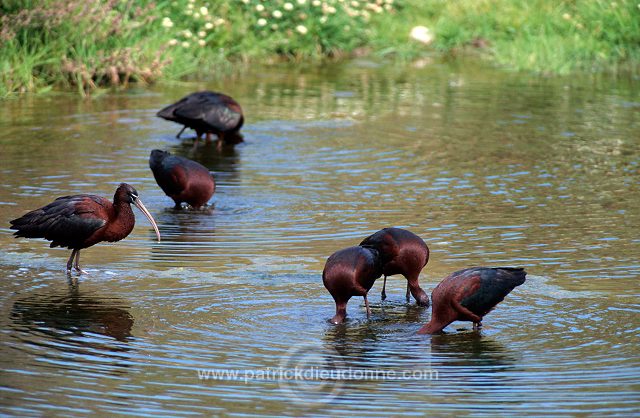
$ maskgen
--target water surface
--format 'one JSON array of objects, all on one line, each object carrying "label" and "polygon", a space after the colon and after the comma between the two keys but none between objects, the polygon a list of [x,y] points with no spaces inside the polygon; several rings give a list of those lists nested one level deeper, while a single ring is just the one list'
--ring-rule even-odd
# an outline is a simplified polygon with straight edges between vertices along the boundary
[{"label": "water surface", "polygon": [[[218,415],[361,415],[365,416],[467,414],[481,416],[591,413],[626,416],[640,413],[640,379],[638,302],[640,267],[640,102],[638,80],[599,78],[543,78],[497,71],[472,62],[456,65],[432,62],[403,66],[354,61],[312,69],[281,67],[259,68],[232,79],[139,88],[85,100],[66,94],[22,98],[1,102],[0,126],[0,412],[23,415],[63,414]],[[481,332],[472,331],[470,323],[453,323],[442,336],[416,336],[415,331],[430,318],[429,310],[404,302],[404,278],[389,278],[386,302],[379,301],[380,281],[369,294],[374,316],[367,321],[361,297],[349,302],[349,322],[336,328],[326,322],[334,313],[333,301],[320,282],[325,258],[385,226],[405,227],[422,236],[431,249],[431,258],[420,279],[428,293],[448,273],[474,265],[527,267],[528,280],[486,317]],[[111,197],[121,181],[132,183],[158,222],[164,240],[158,244],[147,221],[136,211],[138,223],[130,236],[117,244],[100,244],[82,252],[82,265],[91,275],[69,279],[63,270],[70,251],[50,248],[44,240],[13,239],[7,222],[64,194],[93,193]],[[247,118],[244,145],[218,152],[211,144],[193,151],[190,140],[175,140],[179,126],[154,117],[156,110],[190,92],[204,88],[228,92],[243,105]],[[147,164],[149,151],[157,147],[200,161],[215,173],[217,188],[211,211],[199,213],[178,212],[155,183]],[[311,369],[317,364],[355,371],[385,371],[386,380],[368,376],[337,382],[318,380],[298,382],[266,375],[268,370]],[[204,380],[198,370],[239,371],[244,375]],[[407,378],[388,378],[392,373],[419,372]]]}]

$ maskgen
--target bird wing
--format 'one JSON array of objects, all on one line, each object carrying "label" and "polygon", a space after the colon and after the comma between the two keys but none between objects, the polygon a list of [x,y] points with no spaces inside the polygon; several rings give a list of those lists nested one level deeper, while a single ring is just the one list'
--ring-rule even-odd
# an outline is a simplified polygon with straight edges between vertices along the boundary
[{"label": "bird wing", "polygon": [[169,155],[161,160],[154,160],[150,162],[150,167],[156,180],[156,181],[163,191],[169,196],[179,194],[185,185],[181,182],[181,178],[175,173],[179,166],[180,161],[177,157]]},{"label": "bird wing", "polygon": [[201,121],[220,131],[229,131],[239,128],[243,120],[242,110],[238,104],[230,97],[218,94],[202,94],[200,95],[191,97],[188,101],[181,104],[173,110],[173,114],[178,117],[184,119]]},{"label": "bird wing", "polygon": [[49,204],[26,214],[20,218],[11,221],[11,228],[16,230],[15,237],[42,238],[52,241],[51,247],[59,246],[73,248],[80,246],[89,237],[106,224],[108,218],[106,207],[110,202],[102,197],[90,195],[75,195],[61,197]]},{"label": "bird wing", "polygon": [[514,288],[522,284],[525,280],[526,272],[521,268],[479,268],[475,269],[470,269],[469,275],[478,281],[479,285],[475,291],[461,301],[461,304],[480,316],[484,316],[506,297]]}]

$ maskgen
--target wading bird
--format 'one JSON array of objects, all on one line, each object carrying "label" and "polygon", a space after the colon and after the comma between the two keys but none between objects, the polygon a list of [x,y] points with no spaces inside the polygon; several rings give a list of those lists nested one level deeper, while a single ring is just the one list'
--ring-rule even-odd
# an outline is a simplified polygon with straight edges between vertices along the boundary
[{"label": "wading bird", "polygon": [[113,242],[121,240],[130,234],[135,224],[135,218],[130,205],[134,204],[149,220],[160,242],[160,234],[153,218],[139,199],[137,190],[126,183],[121,183],[115,192],[112,204],[108,199],[94,195],[84,194],[60,197],[51,203],[41,208],[31,211],[19,218],[10,221],[11,229],[18,230],[13,234],[17,237],[36,238],[44,238],[51,241],[50,247],[66,247],[73,250],[67,264],[67,271],[71,271],[72,265],[79,273],[86,273],[79,266],[80,250],[94,245],[102,241]]},{"label": "wading bird", "polygon": [[336,305],[336,314],[330,321],[335,324],[339,324],[343,322],[346,316],[346,307],[349,300],[352,296],[363,296],[368,317],[370,317],[370,310],[367,298],[367,294],[373,285],[376,279],[382,275],[382,268],[378,251],[376,249],[357,246],[343,249],[336,252],[328,258],[323,271],[323,282],[325,287],[333,297]]},{"label": "wading bird", "polygon": [[199,209],[207,203],[214,193],[215,189],[215,184],[214,177],[207,168],[196,162],[180,156],[174,156],[167,152],[155,149],[151,152],[149,162],[150,167],[157,183],[165,193],[168,196],[174,200],[176,209],[181,209],[181,202],[185,202],[195,209]]},{"label": "wading bird", "polygon": [[409,231],[399,228],[385,228],[362,240],[360,246],[377,249],[381,256],[384,279],[382,293],[382,300],[386,300],[386,277],[401,273],[407,280],[406,301],[410,302],[410,293],[420,306],[429,306],[429,299],[427,293],[420,287],[418,278],[421,271],[427,263],[429,258],[429,250],[426,244],[420,237]]},{"label": "wading bird", "polygon": [[418,334],[433,334],[441,331],[452,322],[457,320],[464,321],[470,321],[474,323],[474,329],[479,327],[484,316],[488,313],[516,287],[525,282],[526,273],[523,268],[498,268],[474,267],[455,272],[444,279],[432,292],[432,314],[430,322],[419,329]]},{"label": "wading bird", "polygon": [[176,135],[178,139],[186,128],[195,129],[197,136],[194,143],[195,148],[202,134],[206,134],[206,142],[211,143],[211,134],[216,134],[218,138],[218,149],[224,144],[232,145],[242,142],[244,138],[238,133],[244,122],[242,107],[232,98],[224,94],[210,91],[203,91],[190,94],[156,113],[158,117],[184,125],[183,129]]}]

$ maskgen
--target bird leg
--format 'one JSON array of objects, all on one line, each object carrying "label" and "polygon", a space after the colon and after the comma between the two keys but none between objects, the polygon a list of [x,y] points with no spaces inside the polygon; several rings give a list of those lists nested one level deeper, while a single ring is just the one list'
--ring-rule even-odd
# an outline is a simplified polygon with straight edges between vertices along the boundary
[{"label": "bird leg", "polygon": [[383,301],[386,300],[386,292],[385,287],[386,289],[386,284],[387,276],[385,275],[384,277],[383,286],[381,294],[381,298]]},{"label": "bird leg", "polygon": [[211,132],[207,132],[206,134],[206,138],[205,139],[207,144],[210,144],[212,141],[211,136]]},{"label": "bird leg", "polygon": [[367,318],[369,319],[371,315],[371,311],[368,303],[367,296],[365,293],[364,298],[365,306],[367,314]]},{"label": "bird leg", "polygon": [[88,273],[80,268],[79,263],[79,258],[80,250],[77,250],[74,266],[74,269],[80,273],[83,274],[88,274]]},{"label": "bird leg", "polygon": [[73,262],[74,258],[79,251],[80,250],[74,249],[73,248],[70,258],[68,259],[67,266],[67,272],[69,272],[72,270]]},{"label": "bird leg", "polygon": [[406,299],[407,303],[409,303],[411,299],[410,298],[410,287],[409,282],[407,282],[406,295]]},{"label": "bird leg", "polygon": [[474,322],[473,325],[473,330],[478,330],[482,327],[482,323],[480,322]]},{"label": "bird leg", "polygon": [[186,125],[184,126],[183,127],[176,136],[177,139],[180,139],[180,136],[184,131],[187,127]]}]

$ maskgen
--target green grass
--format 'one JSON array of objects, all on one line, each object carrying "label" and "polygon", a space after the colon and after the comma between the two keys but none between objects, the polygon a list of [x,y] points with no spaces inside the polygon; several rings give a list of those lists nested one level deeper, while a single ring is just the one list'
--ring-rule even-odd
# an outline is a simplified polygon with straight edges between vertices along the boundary
[{"label": "green grass", "polygon": [[[563,0],[269,0],[159,0],[154,3],[149,0],[0,0],[0,97],[18,93],[45,91],[53,87],[73,88],[83,95],[102,87],[120,87],[132,82],[146,82],[233,71],[246,63],[285,60],[312,62],[365,53],[398,60],[412,60],[424,55],[443,54],[454,56],[472,51],[504,68],[548,74],[565,74],[578,71],[598,72],[637,71],[640,63],[640,5],[638,1]],[[418,25],[427,26],[434,35],[434,41],[427,46],[409,38],[411,28]]]}]

